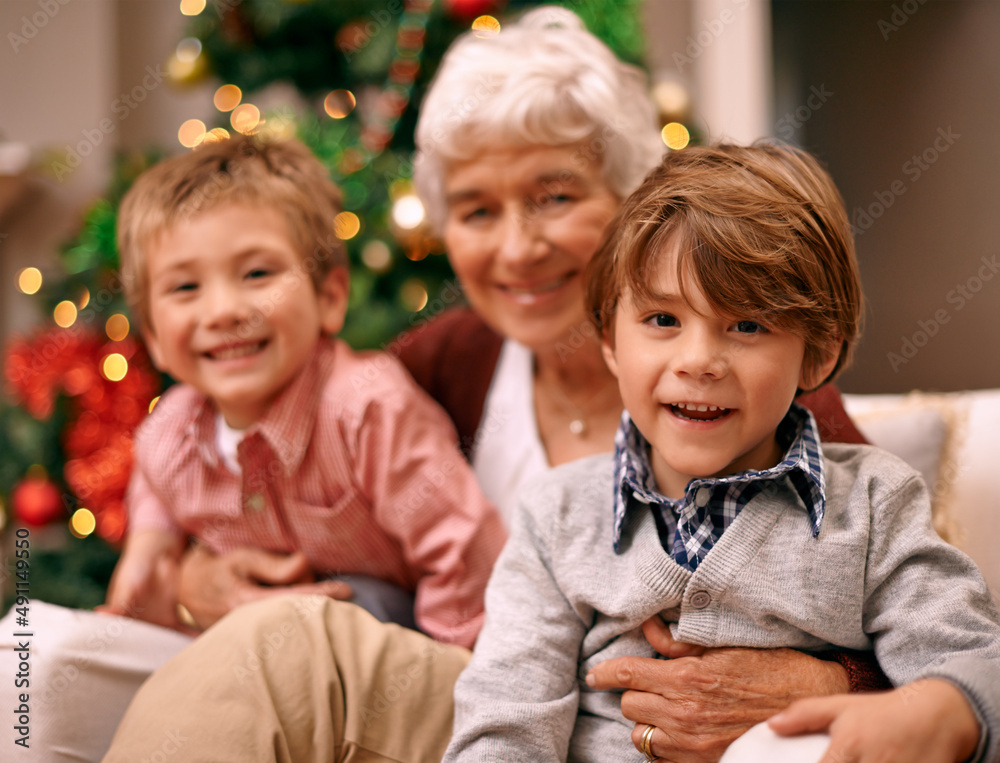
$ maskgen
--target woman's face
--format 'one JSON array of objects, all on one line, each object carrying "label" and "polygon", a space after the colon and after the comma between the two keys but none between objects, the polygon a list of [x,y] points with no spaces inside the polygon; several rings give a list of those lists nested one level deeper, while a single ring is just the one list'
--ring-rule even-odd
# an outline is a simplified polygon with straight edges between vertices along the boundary
[{"label": "woman's face", "polygon": [[590,333],[584,309],[583,269],[604,240],[605,227],[619,207],[620,201],[605,184],[598,164],[585,156],[578,146],[547,146],[523,147],[502,145],[450,166],[444,184],[448,207],[444,236],[449,259],[474,309],[496,331],[537,351],[551,350],[575,330]]}]

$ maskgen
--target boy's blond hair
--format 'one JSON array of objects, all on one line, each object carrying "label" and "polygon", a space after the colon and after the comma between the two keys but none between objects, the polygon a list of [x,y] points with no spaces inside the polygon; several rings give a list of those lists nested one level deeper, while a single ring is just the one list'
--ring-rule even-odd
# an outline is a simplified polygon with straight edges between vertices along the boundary
[{"label": "boy's blond hair", "polygon": [[587,308],[600,332],[609,332],[618,300],[625,290],[641,301],[653,298],[650,278],[659,257],[671,250],[677,251],[678,281],[683,288],[685,274],[692,275],[715,310],[725,315],[755,319],[803,338],[805,345],[804,369],[812,373],[840,346],[835,367],[824,382],[833,379],[848,363],[860,333],[863,297],[853,241],[844,203],[828,172],[810,154],[785,144],[759,143],[749,147],[721,144],[670,151],[625,203],[609,227],[609,239],[588,264]]},{"label": "boy's blond hair", "polygon": [[141,175],[122,200],[118,220],[118,241],[125,294],[130,308],[145,328],[149,328],[148,302],[147,251],[154,239],[183,220],[228,203],[256,205],[277,209],[287,222],[289,236],[302,258],[303,267],[317,286],[332,268],[348,264],[342,241],[335,234],[335,218],[341,211],[341,194],[318,159],[297,140],[262,141],[253,137],[239,136],[204,145],[190,152],[160,162]]}]

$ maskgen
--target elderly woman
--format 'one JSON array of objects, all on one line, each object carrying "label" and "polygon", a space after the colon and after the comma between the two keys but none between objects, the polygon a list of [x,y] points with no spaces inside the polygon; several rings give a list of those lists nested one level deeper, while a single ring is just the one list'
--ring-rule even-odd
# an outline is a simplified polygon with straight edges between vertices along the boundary
[{"label": "elderly woman", "polygon": [[[596,334],[584,314],[582,273],[620,204],[657,162],[663,149],[642,73],[622,63],[567,10],[542,7],[490,40],[466,35],[451,47],[423,104],[417,134],[416,183],[473,310],[452,310],[395,342],[403,362],[453,418],[484,490],[510,523],[521,486],[558,464],[611,449],[622,408],[615,380],[603,363]],[[451,688],[468,655],[457,647],[440,645],[415,632],[377,622],[352,605],[315,598],[284,599],[245,608],[219,623],[150,680],[128,712],[106,761],[138,760],[154,755],[175,728],[198,755],[211,760],[439,760],[451,731]],[[607,670],[609,684],[628,689],[621,706],[636,739],[652,724],[651,750],[672,761],[717,760],[733,737],[801,697],[865,688],[880,679],[870,662],[841,654],[828,661],[789,650],[731,650],[710,651],[697,659],[668,661],[627,659]],[[253,579],[267,579],[289,592],[314,590],[296,583],[300,572],[277,569],[287,562],[249,551],[218,557],[195,551],[185,563],[180,599],[201,625],[207,626],[235,605],[267,595]],[[813,406],[824,434],[835,440],[860,440],[833,390],[824,390],[802,401]],[[648,636],[665,656],[684,648],[670,642],[669,632],[649,625]]]}]

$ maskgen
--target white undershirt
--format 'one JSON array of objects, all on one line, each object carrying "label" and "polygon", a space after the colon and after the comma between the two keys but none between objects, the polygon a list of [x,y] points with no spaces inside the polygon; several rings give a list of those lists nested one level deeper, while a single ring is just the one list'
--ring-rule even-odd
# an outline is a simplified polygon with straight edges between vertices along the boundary
[{"label": "white undershirt", "polygon": [[218,413],[216,417],[215,437],[217,450],[225,466],[233,473],[237,475],[241,475],[241,468],[237,456],[237,449],[244,436],[245,431],[231,428],[226,422],[222,414]]},{"label": "white undershirt", "polygon": [[528,348],[507,338],[503,344],[484,407],[472,460],[473,469],[484,494],[497,505],[505,525],[509,528],[515,513],[519,492],[525,483],[549,470],[548,458],[539,435],[534,405],[533,366],[533,354]]}]

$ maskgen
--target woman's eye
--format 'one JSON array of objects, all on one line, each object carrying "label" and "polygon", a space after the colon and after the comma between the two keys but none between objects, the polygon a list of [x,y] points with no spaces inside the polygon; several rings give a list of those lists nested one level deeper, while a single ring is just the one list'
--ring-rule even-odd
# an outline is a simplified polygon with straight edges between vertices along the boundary
[{"label": "woman's eye", "polygon": [[558,204],[570,201],[572,197],[567,194],[552,194],[545,196],[539,200],[539,205],[543,206],[547,204]]},{"label": "woman's eye", "polygon": [[193,282],[186,282],[175,285],[169,289],[170,293],[188,292],[193,291],[198,287],[197,283]]},{"label": "woman's eye", "polygon": [[247,272],[246,278],[251,279],[257,279],[265,277],[270,275],[271,271],[267,269],[261,268],[256,268]]},{"label": "woman's eye", "polygon": [[737,332],[749,334],[764,333],[768,330],[756,321],[748,320],[744,320],[736,323],[735,327]]},{"label": "woman's eye", "polygon": [[656,314],[648,320],[654,325],[661,328],[672,327],[678,325],[676,317],[669,314]]},{"label": "woman's eye", "polygon": [[488,217],[490,211],[485,208],[477,208],[470,211],[462,212],[461,219],[465,222],[477,222]]}]

